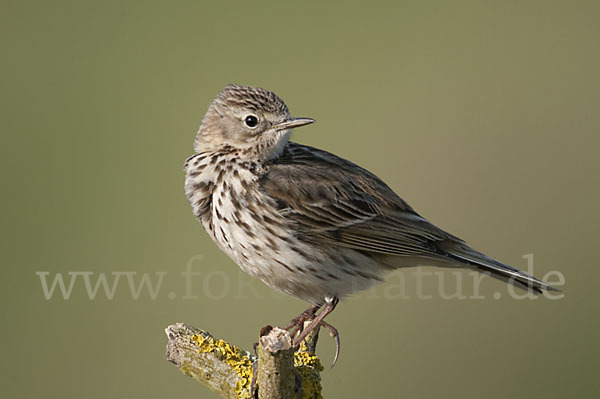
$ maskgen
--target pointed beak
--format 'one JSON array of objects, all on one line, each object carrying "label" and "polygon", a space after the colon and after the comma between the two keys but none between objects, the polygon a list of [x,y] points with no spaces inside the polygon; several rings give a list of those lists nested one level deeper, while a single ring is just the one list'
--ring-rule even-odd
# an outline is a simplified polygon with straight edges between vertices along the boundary
[{"label": "pointed beak", "polygon": [[273,126],[273,128],[277,131],[286,130],[310,124],[314,122],[315,122],[315,120],[308,118],[291,118]]}]

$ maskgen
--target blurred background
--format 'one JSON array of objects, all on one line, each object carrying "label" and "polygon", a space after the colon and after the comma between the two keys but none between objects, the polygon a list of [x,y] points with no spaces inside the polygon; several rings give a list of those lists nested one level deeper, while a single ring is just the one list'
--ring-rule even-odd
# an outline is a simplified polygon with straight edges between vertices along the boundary
[{"label": "blurred background", "polygon": [[[466,273],[423,278],[423,298],[416,297],[416,276],[409,270],[372,290],[345,300],[328,320],[341,331],[342,353],[336,368],[322,372],[325,397],[492,398],[561,397],[595,397],[600,393],[598,372],[599,300],[594,291],[600,272],[594,248],[598,239],[600,88],[600,7],[596,1],[429,1],[361,2],[30,1],[3,1],[0,15],[2,170],[1,304],[3,317],[0,386],[4,397],[87,398],[216,397],[165,360],[165,326],[184,321],[249,350],[265,324],[282,325],[306,307],[302,301],[275,293],[239,270],[210,240],[193,216],[183,192],[183,161],[191,154],[194,135],[206,109],[219,90],[229,82],[266,87],[283,98],[295,116],[313,117],[318,123],[296,131],[293,140],[337,153],[376,173],[426,218],[490,255],[523,269],[527,267],[525,255],[534,254],[533,272],[540,278],[555,270],[564,277],[563,298],[516,299],[504,284],[488,278],[481,281],[480,299],[473,299],[473,279]],[[111,286],[120,274],[110,299],[100,285],[92,299],[84,282],[88,277],[92,290],[103,275]],[[324,333],[318,351],[325,365],[332,359],[334,344]],[[440,284],[450,293],[460,279],[467,299],[444,299]],[[67,292],[73,277],[72,291],[64,298],[56,276],[62,276]],[[200,274],[186,280],[181,273],[187,269]],[[155,292],[141,285],[145,273]]]}]

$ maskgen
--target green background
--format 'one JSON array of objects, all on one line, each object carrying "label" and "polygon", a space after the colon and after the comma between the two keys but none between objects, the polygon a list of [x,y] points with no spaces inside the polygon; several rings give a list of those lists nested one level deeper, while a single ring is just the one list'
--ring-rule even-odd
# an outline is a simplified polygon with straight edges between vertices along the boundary
[{"label": "green background", "polygon": [[[480,398],[597,397],[600,392],[598,373],[599,300],[595,291],[600,275],[596,253],[598,238],[600,87],[600,7],[596,1],[399,1],[393,2],[3,1],[0,15],[2,170],[1,304],[2,310],[0,387],[3,397],[90,398],[215,397],[210,391],[182,374],[164,358],[165,326],[182,320],[249,349],[264,324],[282,325],[307,306],[299,300],[275,293],[245,275],[212,243],[192,214],[183,192],[183,160],[192,153],[192,141],[204,112],[216,94],[228,82],[266,87],[281,95],[295,116],[315,117],[317,124],[297,130],[294,140],[334,152],[372,170],[431,221],[492,256],[519,267],[525,267],[524,254],[534,253],[534,271],[538,278],[555,269],[565,276],[564,299],[517,300],[509,297],[505,285],[489,278],[482,283],[480,300],[444,300],[437,293],[437,280],[426,280],[424,291],[434,294],[432,299],[417,299],[414,295],[415,276],[405,272],[408,299],[389,298],[392,281],[343,302],[329,320],[341,331],[342,351],[337,367],[322,373],[326,397]],[[72,271],[112,272],[167,273],[155,300],[145,292],[133,299],[124,277],[110,301],[102,291],[90,301],[80,278],[67,301],[58,293],[45,300],[38,272],[65,273]],[[184,265],[197,254],[204,257],[192,265],[202,276],[193,278],[195,300],[185,299]],[[333,342],[324,335],[319,348],[324,364],[332,358]],[[473,290],[465,273],[464,291]]]}]

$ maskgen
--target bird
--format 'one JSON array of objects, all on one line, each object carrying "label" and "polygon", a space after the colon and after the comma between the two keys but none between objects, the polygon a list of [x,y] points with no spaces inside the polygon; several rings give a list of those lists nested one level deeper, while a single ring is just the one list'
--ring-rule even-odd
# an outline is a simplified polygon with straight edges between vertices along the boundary
[{"label": "bird", "polygon": [[323,319],[334,310],[341,299],[382,281],[387,273],[396,269],[426,265],[454,268],[459,267],[476,270],[536,293],[556,289],[535,277],[478,252],[461,239],[437,227],[419,214],[376,175],[350,161],[323,150],[289,141],[292,130],[315,122],[312,118],[292,117],[284,101],[273,92],[262,88],[228,84],[217,95],[206,111],[194,141],[194,154],[185,161],[185,192],[194,213],[212,240],[245,272],[261,280],[271,288],[309,302],[310,307],[284,327],[291,331],[294,347],[319,325],[328,328],[337,341],[336,360],[339,353],[339,333]]}]

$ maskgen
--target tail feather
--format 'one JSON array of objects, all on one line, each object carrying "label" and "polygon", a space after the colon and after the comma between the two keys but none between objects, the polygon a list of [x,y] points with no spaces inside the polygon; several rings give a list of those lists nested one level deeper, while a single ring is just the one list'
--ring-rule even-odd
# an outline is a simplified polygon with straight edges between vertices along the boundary
[{"label": "tail feather", "polygon": [[511,283],[523,289],[532,291],[536,293],[540,294],[544,291],[560,291],[536,278],[513,267],[502,263],[483,254],[463,244],[459,245],[455,245],[446,251],[448,256],[463,263],[467,263],[481,271],[491,273],[492,277]]}]

